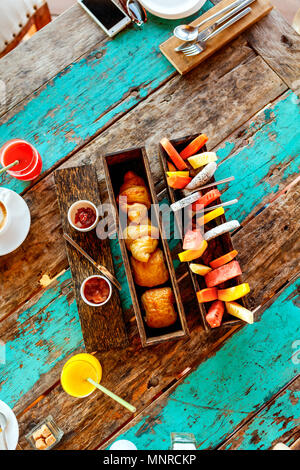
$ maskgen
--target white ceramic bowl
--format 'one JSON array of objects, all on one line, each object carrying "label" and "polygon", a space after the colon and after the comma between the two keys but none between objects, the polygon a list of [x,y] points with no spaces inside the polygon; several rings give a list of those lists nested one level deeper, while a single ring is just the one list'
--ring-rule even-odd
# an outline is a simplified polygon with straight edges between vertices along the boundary
[{"label": "white ceramic bowl", "polygon": [[195,13],[205,4],[206,0],[139,0],[145,8],[147,10],[151,13],[159,17],[169,19],[177,19],[184,18],[191,15]]},{"label": "white ceramic bowl", "polygon": [[[97,207],[91,202],[87,200],[79,200],[71,205],[68,212],[68,220],[70,224],[74,229],[79,231],[82,232],[87,232],[93,230],[97,225],[99,219],[99,215]],[[87,207],[91,208],[95,211],[96,215],[96,218],[94,224],[87,228],[80,228],[75,225],[75,216],[78,209],[82,208],[86,208]]]},{"label": "white ceramic bowl", "polygon": [[[84,280],[81,286],[80,293],[83,300],[86,304],[93,307],[97,307],[105,305],[110,299],[112,294],[112,285],[110,281],[105,277],[100,275],[92,275]],[[84,289],[86,282],[93,278],[98,278],[103,279],[106,281],[109,286],[109,294],[106,300],[102,303],[93,303],[87,300],[84,294]]]}]

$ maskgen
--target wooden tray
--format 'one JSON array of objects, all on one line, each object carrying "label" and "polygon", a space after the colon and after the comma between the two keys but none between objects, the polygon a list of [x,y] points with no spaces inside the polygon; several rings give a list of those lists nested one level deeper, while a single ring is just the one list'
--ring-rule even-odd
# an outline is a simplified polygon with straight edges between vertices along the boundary
[{"label": "wooden tray", "polygon": [[[160,45],[160,50],[177,70],[180,74],[184,75],[193,69],[221,48],[237,37],[243,32],[268,14],[273,8],[268,0],[257,0],[249,6],[252,8],[252,12],[247,15],[229,28],[222,32],[214,38],[207,42],[207,48],[200,54],[191,57],[187,57],[181,52],[177,52],[173,49],[183,43],[174,36],[173,36]],[[190,24],[195,26],[218,11],[219,11],[229,4],[233,2],[233,0],[222,0],[222,1],[191,23]],[[200,29],[204,29],[213,24],[217,20],[215,19],[207,23]]]},{"label": "wooden tray", "polygon": [[[206,266],[211,261],[234,249],[231,238],[230,232],[208,242],[208,247],[202,257],[203,262]],[[160,159],[166,185],[168,189],[169,197],[172,204],[183,198],[184,196],[180,190],[175,190],[167,184],[166,173],[168,171],[167,160],[170,160],[167,154],[161,145],[159,147]],[[194,273],[189,268],[189,271],[195,292],[207,287],[203,277]],[[198,134],[195,135],[174,140],[171,140],[171,142],[178,152],[181,152]],[[206,315],[211,304],[199,304],[196,297],[197,302],[205,330],[208,331],[212,329],[206,320]],[[245,323],[242,320],[236,319],[225,312],[223,319],[222,325],[231,326],[241,323]],[[211,229],[220,224],[226,222],[225,214],[221,216],[205,225],[207,230]],[[242,279],[242,275],[235,278],[222,284],[222,288],[232,287],[243,282]],[[180,212],[174,212],[175,220],[180,234],[181,221]],[[247,309],[246,299],[245,297],[237,301],[240,303]],[[211,204],[214,206],[222,202],[220,198],[215,201]],[[217,185],[203,191],[203,194],[213,189],[217,189]],[[199,152],[199,153],[207,151],[205,145]],[[207,184],[216,181],[213,177]],[[192,262],[197,264],[197,259]]]},{"label": "wooden tray", "polygon": [[[148,346],[165,341],[186,337],[189,333],[183,306],[175,274],[174,268],[168,243],[164,236],[158,212],[158,201],[156,195],[151,173],[148,159],[144,148],[133,148],[104,156],[103,160],[109,197],[116,211],[116,222],[120,245],[124,264],[129,285],[138,328],[141,339],[142,347]],[[144,291],[150,289],[135,285],[130,264],[128,253],[124,239],[120,237],[120,233],[125,227],[120,226],[120,222],[116,200],[121,186],[123,182],[124,175],[128,170],[132,170],[137,174],[143,178],[150,191],[152,203],[156,205],[155,215],[157,224],[153,224],[159,226],[160,236],[160,247],[163,251],[170,275],[170,280],[164,285],[172,288],[175,298],[178,316],[176,323],[169,328],[161,329],[155,329],[149,328],[143,319],[141,297]]]},{"label": "wooden tray", "polygon": [[[102,307],[90,307],[83,301],[80,295],[80,288],[84,279],[94,274],[101,274],[74,248],[66,242],[67,254],[71,270],[76,299],[85,345],[87,352],[104,351],[126,347],[128,342],[119,293],[114,286],[111,300]],[[67,216],[69,207],[78,200],[82,199],[91,200],[97,207],[101,204],[99,193],[97,176],[94,167],[89,165],[59,170],[54,172],[58,200],[60,209],[63,231],[70,235],[96,262],[105,266],[114,274],[113,263],[108,240],[98,240],[95,230],[84,233],[77,231],[70,226]]]}]

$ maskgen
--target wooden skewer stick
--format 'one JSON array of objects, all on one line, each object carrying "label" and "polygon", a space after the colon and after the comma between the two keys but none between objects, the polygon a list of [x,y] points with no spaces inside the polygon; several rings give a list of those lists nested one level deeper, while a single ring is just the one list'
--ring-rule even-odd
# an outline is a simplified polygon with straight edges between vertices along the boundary
[{"label": "wooden skewer stick", "polygon": [[206,185],[201,187],[196,188],[192,191],[200,191],[204,189],[208,189],[209,188],[217,185],[226,183],[234,180],[235,179],[234,176],[232,176],[227,178],[226,178],[222,180],[212,183]]},{"label": "wooden skewer stick", "polygon": [[238,199],[234,199],[229,201],[210,207],[204,208],[204,212],[209,212],[216,209],[220,207],[224,207],[232,205],[238,203]]},{"label": "wooden skewer stick", "polygon": [[124,400],[106,388],[96,382],[92,379],[91,378],[87,378],[86,380],[93,385],[98,389],[123,406],[133,413],[136,412],[136,407],[135,407]]},{"label": "wooden skewer stick", "polygon": [[19,164],[19,160],[16,160],[16,161],[4,167],[0,170],[0,174],[1,174],[8,170],[14,166],[18,165]]},{"label": "wooden skewer stick", "polygon": [[212,183],[210,183],[204,186],[200,187],[192,191],[191,194],[180,200],[174,203],[170,206],[173,211],[175,212],[180,210],[188,206],[194,202],[196,202],[199,197],[200,199],[200,195],[199,191],[213,187],[217,185],[226,183],[231,181],[234,180],[234,176],[232,176],[225,179]]}]

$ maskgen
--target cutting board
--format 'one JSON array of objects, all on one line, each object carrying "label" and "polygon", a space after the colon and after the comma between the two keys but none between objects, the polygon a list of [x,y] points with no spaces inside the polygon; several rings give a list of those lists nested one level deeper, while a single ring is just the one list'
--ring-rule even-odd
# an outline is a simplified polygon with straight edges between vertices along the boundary
[{"label": "cutting board", "polygon": [[[173,36],[160,45],[160,50],[177,70],[180,74],[184,75],[193,69],[221,48],[237,37],[247,29],[264,17],[271,11],[273,7],[268,0],[257,0],[252,4],[250,5],[252,12],[247,15],[236,23],[207,42],[207,48],[200,54],[190,57],[185,56],[182,52],[177,52],[173,49],[183,43],[174,36]],[[233,0],[223,0],[214,7],[192,22],[191,25],[196,26],[204,20],[233,2]],[[200,29],[202,30],[213,24],[216,20],[216,18],[207,23]]]},{"label": "cutting board", "polygon": [[[66,242],[67,255],[72,275],[74,289],[84,341],[87,352],[106,351],[126,347],[128,342],[119,293],[114,286],[111,298],[105,305],[97,307],[90,307],[81,299],[80,288],[84,279],[94,274],[100,274],[95,267],[72,246]],[[55,171],[55,180],[63,231],[76,241],[96,262],[107,267],[114,275],[114,268],[108,239],[99,240],[95,230],[83,233],[71,228],[67,216],[69,207],[78,200],[82,199],[91,201],[98,207],[101,203],[96,172],[92,164],[79,167],[68,168]]]}]

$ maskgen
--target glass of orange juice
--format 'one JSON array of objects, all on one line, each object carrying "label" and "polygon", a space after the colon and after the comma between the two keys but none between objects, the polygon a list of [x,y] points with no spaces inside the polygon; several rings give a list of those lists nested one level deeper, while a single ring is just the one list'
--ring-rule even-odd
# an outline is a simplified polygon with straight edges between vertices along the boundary
[{"label": "glass of orange juice", "polygon": [[74,397],[80,398],[87,397],[96,390],[96,387],[87,381],[88,378],[99,384],[102,377],[102,368],[100,363],[96,357],[86,353],[82,353],[74,356],[67,361],[62,370],[61,377],[61,383],[65,392]]},{"label": "glass of orange juice", "polygon": [[135,407],[105,387],[100,384],[102,376],[102,368],[100,363],[92,354],[82,353],[76,355],[69,359],[63,367],[61,374],[61,383],[65,392],[74,397],[79,398],[87,397],[97,389],[98,389],[123,406],[133,413],[137,410]]}]

